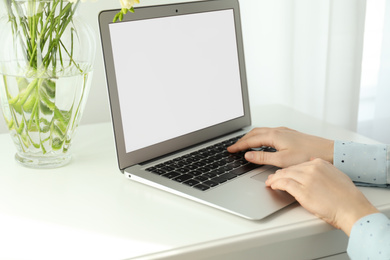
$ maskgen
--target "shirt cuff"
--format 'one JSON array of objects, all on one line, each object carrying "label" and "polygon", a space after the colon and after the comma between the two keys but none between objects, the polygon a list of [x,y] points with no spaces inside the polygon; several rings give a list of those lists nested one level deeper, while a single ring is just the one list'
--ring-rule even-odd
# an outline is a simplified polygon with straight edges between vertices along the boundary
[{"label": "shirt cuff", "polygon": [[371,184],[380,186],[381,185],[385,185],[390,183],[390,146],[383,144],[363,144],[336,140],[334,143],[334,165],[340,170],[348,175],[354,182]]},{"label": "shirt cuff", "polygon": [[380,213],[376,213],[364,217],[360,219],[356,222],[352,228],[348,244],[347,253],[351,259],[389,259],[390,255],[390,221],[384,214]]}]

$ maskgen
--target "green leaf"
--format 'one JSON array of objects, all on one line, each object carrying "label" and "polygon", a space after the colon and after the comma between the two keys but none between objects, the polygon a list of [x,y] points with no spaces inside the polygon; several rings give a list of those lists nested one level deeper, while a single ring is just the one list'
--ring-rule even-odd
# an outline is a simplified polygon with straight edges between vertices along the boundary
[{"label": "green leaf", "polygon": [[13,129],[15,124],[14,125],[14,120],[12,119],[9,121],[6,120],[7,126],[9,130],[12,130]]},{"label": "green leaf", "polygon": [[[36,78],[28,84],[27,88],[20,94],[20,98],[18,103],[19,103],[20,106],[23,106],[25,102],[26,102],[30,95],[33,91],[38,85],[38,79]],[[19,82],[18,85],[19,87]]]},{"label": "green leaf", "polygon": [[24,120],[23,119],[21,123],[18,128],[16,125],[16,130],[19,135],[23,132],[25,124]]},{"label": "green leaf", "polygon": [[[41,102],[41,108],[43,103],[44,105],[44,106],[50,110],[50,114],[51,113],[54,111],[55,107],[55,103],[50,99],[49,94],[45,91],[48,90],[50,94],[50,88],[44,87],[44,84],[42,84],[42,86],[39,90],[39,94]],[[44,113],[47,115],[45,112]],[[47,110],[46,112],[48,112]]]},{"label": "green leaf", "polygon": [[21,114],[23,113],[23,111],[22,107],[21,102],[16,102],[18,103],[11,105],[10,103],[10,108],[14,108],[13,109],[16,113]]},{"label": "green leaf", "polygon": [[26,101],[23,106],[23,110],[28,113],[31,113],[36,105],[38,101],[37,97],[38,97],[37,93],[35,90],[29,97]]},{"label": "green leaf", "polygon": [[56,83],[53,81],[49,79],[42,81],[42,86],[46,93],[49,98],[54,99],[55,97]]},{"label": "green leaf", "polygon": [[54,116],[55,120],[60,122],[65,125],[68,125],[71,115],[73,109],[72,109],[68,111],[63,111],[59,110],[56,106],[54,113]]},{"label": "green leaf", "polygon": [[19,92],[23,92],[29,85],[29,84],[28,80],[24,77],[17,77],[16,79],[19,91]]},{"label": "green leaf", "polygon": [[114,16],[113,21],[113,23],[117,22],[117,21],[119,18],[119,13],[118,13]]},{"label": "green leaf", "polygon": [[51,115],[52,113],[52,109],[51,111],[50,107],[48,107],[46,103],[41,100],[40,105],[40,111],[45,115]]}]

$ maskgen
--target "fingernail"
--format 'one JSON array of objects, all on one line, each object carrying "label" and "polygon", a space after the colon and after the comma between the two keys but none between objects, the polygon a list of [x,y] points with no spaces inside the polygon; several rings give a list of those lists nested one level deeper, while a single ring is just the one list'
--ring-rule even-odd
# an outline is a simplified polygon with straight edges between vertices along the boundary
[{"label": "fingernail", "polygon": [[252,152],[247,152],[245,155],[245,157],[248,161],[253,160],[254,156]]}]

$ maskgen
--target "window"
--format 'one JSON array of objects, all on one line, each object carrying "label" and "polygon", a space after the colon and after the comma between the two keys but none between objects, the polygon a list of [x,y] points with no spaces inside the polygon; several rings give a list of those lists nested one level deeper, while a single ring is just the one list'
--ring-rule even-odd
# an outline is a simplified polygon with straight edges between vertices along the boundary
[{"label": "window", "polygon": [[389,38],[390,40],[390,0],[367,0],[366,18],[361,81],[360,99],[358,125],[358,133],[362,134],[378,141],[390,144],[390,78],[386,75],[390,75]]}]

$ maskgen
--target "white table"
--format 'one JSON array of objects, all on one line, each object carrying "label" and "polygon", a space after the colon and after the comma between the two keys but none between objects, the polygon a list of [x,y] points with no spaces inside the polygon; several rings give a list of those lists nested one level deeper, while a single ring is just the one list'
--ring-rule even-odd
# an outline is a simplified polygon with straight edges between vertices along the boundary
[{"label": "white table", "polygon": [[[127,180],[120,172],[117,166],[111,123],[80,126],[73,147],[74,158],[70,164],[61,168],[50,170],[38,170],[25,168],[17,164],[14,159],[15,148],[8,134],[0,134],[0,259],[126,259],[131,258],[144,259],[157,258],[178,259],[238,259],[291,259],[314,258],[337,254],[345,251],[347,238],[344,234],[308,213],[296,203],[261,221],[251,221]],[[280,106],[255,107],[253,113],[254,124],[258,126],[287,126],[308,133],[334,139],[343,139],[367,142],[373,142],[357,134],[327,124],[290,109]],[[371,188],[361,188],[368,199],[383,212],[390,216],[390,190]]]}]

